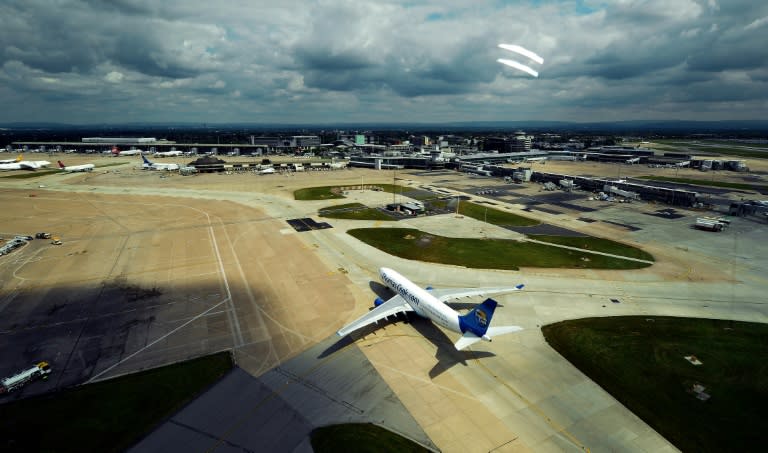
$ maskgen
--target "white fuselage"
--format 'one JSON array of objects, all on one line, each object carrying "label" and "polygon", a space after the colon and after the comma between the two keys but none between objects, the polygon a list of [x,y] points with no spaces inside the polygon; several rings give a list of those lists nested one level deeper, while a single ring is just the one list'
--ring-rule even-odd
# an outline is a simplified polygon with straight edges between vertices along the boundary
[{"label": "white fuselage", "polygon": [[420,316],[425,317],[442,326],[455,332],[462,333],[459,324],[459,314],[455,311],[433,296],[427,291],[421,288],[394,270],[387,268],[379,268],[380,279],[390,288],[401,296],[413,309]]},{"label": "white fuselage", "polygon": [[153,170],[168,171],[172,171],[180,169],[178,164],[163,164],[153,163],[148,165],[144,163],[144,168],[147,169]]},{"label": "white fuselage", "polygon": [[158,152],[154,154],[154,156],[159,157],[169,157],[182,156],[182,151],[167,151],[163,152]]},{"label": "white fuselage", "polygon": [[94,164],[82,164],[84,165],[66,166],[61,167],[61,170],[68,172],[83,172],[92,171],[95,166]]},{"label": "white fuselage", "polygon": [[35,170],[50,165],[50,162],[46,161],[26,161],[22,160],[17,162],[4,164],[0,164],[0,170]]}]

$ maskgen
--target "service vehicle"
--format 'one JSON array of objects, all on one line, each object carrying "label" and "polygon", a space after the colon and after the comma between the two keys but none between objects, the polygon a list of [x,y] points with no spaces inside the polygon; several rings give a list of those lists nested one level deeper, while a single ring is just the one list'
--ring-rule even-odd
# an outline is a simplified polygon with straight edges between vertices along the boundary
[{"label": "service vehicle", "polygon": [[0,394],[9,393],[22,387],[28,383],[38,379],[46,380],[51,372],[51,368],[48,362],[42,361],[27,369],[23,370],[12,376],[4,378],[0,381]]}]

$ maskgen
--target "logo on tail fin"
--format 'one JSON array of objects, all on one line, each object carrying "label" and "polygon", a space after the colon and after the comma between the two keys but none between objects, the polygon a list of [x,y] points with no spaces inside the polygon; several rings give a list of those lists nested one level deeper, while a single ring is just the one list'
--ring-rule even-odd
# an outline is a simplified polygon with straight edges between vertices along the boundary
[{"label": "logo on tail fin", "polygon": [[471,311],[467,314],[459,317],[459,326],[462,333],[470,332],[478,337],[483,337],[487,331],[497,304],[495,300],[488,298],[482,303],[478,305]]},{"label": "logo on tail fin", "polygon": [[480,326],[487,326],[488,324],[487,316],[485,312],[485,311],[480,310],[476,310],[475,313],[475,317],[477,321]]},{"label": "logo on tail fin", "polygon": [[60,168],[65,168],[65,166],[60,160],[58,161],[57,161]]}]

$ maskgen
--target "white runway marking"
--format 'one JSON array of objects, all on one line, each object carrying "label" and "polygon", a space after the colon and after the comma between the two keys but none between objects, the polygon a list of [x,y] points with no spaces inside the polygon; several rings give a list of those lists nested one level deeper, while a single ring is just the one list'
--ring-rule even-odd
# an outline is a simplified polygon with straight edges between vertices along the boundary
[{"label": "white runway marking", "polygon": [[200,318],[207,315],[212,310],[227,302],[229,299],[225,299],[192,318],[187,322],[169,332],[119,361],[113,365],[91,377],[86,383],[87,384],[92,382],[101,376],[133,357],[157,343],[161,341]]}]

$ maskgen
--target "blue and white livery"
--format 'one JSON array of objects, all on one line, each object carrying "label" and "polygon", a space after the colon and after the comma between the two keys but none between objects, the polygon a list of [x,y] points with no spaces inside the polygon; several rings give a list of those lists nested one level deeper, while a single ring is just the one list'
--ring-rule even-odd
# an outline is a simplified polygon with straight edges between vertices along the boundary
[{"label": "blue and white livery", "polygon": [[390,316],[412,311],[423,317],[430,319],[438,325],[463,335],[454,345],[459,351],[481,340],[490,341],[495,336],[522,330],[521,326],[510,326],[490,327],[491,321],[497,302],[489,298],[475,307],[467,315],[461,315],[444,303],[462,297],[481,296],[522,290],[523,285],[507,288],[477,288],[443,291],[421,288],[394,270],[387,268],[379,268],[379,274],[382,282],[398,294],[386,301],[377,298],[374,303],[375,308],[361,317],[340,329],[337,334],[343,337],[360,328],[377,322]]},{"label": "blue and white livery", "polygon": [[142,155],[143,163],[143,168],[149,170],[157,170],[174,171],[179,170],[179,165],[174,163],[154,163],[148,160],[146,156]]}]

